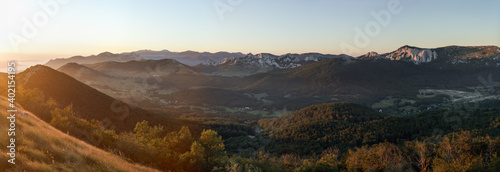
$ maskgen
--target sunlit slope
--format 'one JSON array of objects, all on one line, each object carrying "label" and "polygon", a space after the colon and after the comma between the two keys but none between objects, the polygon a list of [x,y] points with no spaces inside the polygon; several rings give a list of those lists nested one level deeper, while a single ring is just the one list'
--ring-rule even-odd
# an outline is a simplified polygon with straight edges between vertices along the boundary
[{"label": "sunlit slope", "polygon": [[19,111],[28,113],[28,115],[17,114],[15,123],[16,125],[16,153],[15,166],[7,162],[10,158],[6,153],[10,138],[7,134],[10,122],[5,118],[9,115],[6,111],[8,104],[6,97],[0,97],[0,127],[2,131],[0,134],[0,147],[2,147],[0,158],[0,169],[10,169],[14,171],[158,171],[153,169],[130,163],[118,156],[99,149],[59,131],[40,119],[34,115],[22,109],[18,108]]},{"label": "sunlit slope", "polygon": [[[78,114],[80,118],[88,120],[100,120],[108,119],[113,122],[116,131],[128,131],[132,130],[136,123],[143,120],[154,121],[154,125],[160,124],[167,126],[174,126],[175,121],[165,117],[153,114],[144,109],[127,104],[113,98],[63,73],[57,71],[45,66],[37,65],[27,69],[16,76],[16,83],[20,89],[22,87],[26,90],[40,90],[43,94],[45,103],[50,98],[56,101],[59,108],[63,108],[69,105],[73,105],[74,111]],[[35,112],[36,108],[30,109],[30,107],[35,101],[29,101],[37,96],[23,96],[23,94],[18,94],[19,102],[31,111]],[[50,113],[36,113],[42,120],[50,122],[51,118]]]}]

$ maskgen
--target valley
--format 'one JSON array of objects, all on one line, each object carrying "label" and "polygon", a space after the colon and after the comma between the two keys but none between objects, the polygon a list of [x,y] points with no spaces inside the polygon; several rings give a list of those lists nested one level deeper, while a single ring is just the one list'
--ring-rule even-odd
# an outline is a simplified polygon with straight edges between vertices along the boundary
[{"label": "valley", "polygon": [[[498,145],[500,101],[499,89],[500,73],[499,67],[490,65],[500,54],[482,53],[485,57],[469,59],[468,55],[460,56],[461,63],[454,63],[456,59],[443,60],[442,53],[461,54],[462,48],[455,47],[427,49],[405,46],[390,54],[376,54],[376,58],[352,57],[314,54],[310,56],[290,55],[265,57],[279,59],[279,62],[299,62],[303,59],[316,59],[291,67],[269,66],[265,65],[242,69],[246,75],[232,76],[216,72],[238,70],[238,63],[219,63],[214,65],[237,65],[233,66],[200,70],[200,66],[189,66],[172,59],[149,59],[125,61],[108,61],[89,64],[70,62],[56,69],[41,65],[33,66],[18,74],[17,81],[20,85],[18,102],[32,114],[61,131],[116,156],[160,170],[186,171],[208,169],[229,163],[272,171],[289,171],[293,169],[323,167],[334,171],[366,168],[352,166],[355,160],[364,160],[356,155],[360,151],[390,148],[401,152],[397,156],[408,156],[402,150],[417,148],[409,146],[423,142],[438,149],[443,149],[430,143],[444,143],[449,136],[458,134],[465,139],[487,139],[496,138],[480,144]],[[263,54],[256,56],[241,57],[246,65],[259,64]],[[337,156],[338,165],[319,163],[326,156]],[[419,169],[419,166],[405,166],[411,159],[400,159],[398,167],[408,169]],[[211,145],[218,149],[202,152],[193,152],[201,146],[206,150]],[[492,158],[487,156],[469,153],[471,157]],[[287,164],[287,158],[295,159],[296,165]],[[211,156],[215,161],[196,158]],[[493,168],[494,161],[482,165]],[[487,51],[482,47],[476,47],[477,51]],[[106,54],[110,57],[121,57],[121,55]],[[429,54],[434,54],[432,58],[422,57]],[[315,160],[319,164],[306,164]],[[285,60],[294,57],[300,60]],[[436,161],[435,168],[440,166]]]},{"label": "valley", "polygon": [[122,1],[6,0],[0,2],[1,24],[0,69],[0,129],[0,172],[147,172],[151,171],[182,172],[500,172],[500,18],[500,0],[468,1],[415,1],[411,0],[361,1],[331,0],[305,1],[234,0],[190,1],[173,0],[163,1]]},{"label": "valley", "polygon": [[[470,102],[489,99],[499,99],[495,91],[500,88],[494,81],[500,80],[497,66],[486,65],[497,59],[491,47],[459,47],[453,46],[434,49],[424,49],[408,46],[404,46],[394,52],[378,56],[390,56],[393,60],[366,58],[362,56],[358,58],[331,55],[309,54],[276,56],[268,54],[249,55],[231,62],[224,59],[221,63],[203,64],[191,67],[170,59],[159,60],[143,60],[127,62],[108,62],[92,64],[83,64],[69,63],[59,68],[59,70],[91,86],[108,95],[134,105],[153,108],[182,107],[194,107],[222,113],[232,113],[236,110],[241,113],[245,113],[275,116],[277,110],[293,111],[310,105],[328,102],[355,102],[397,115],[421,112],[433,107],[423,107],[427,101],[441,97],[441,101],[433,102],[444,105],[457,102]],[[247,76],[230,76],[212,71],[200,70],[203,65],[222,68],[217,70],[232,73],[242,67],[254,66],[252,70],[271,70],[258,72]],[[419,56],[427,56],[419,52],[434,52],[433,62],[429,61],[414,63],[406,60],[418,60]],[[483,52],[484,58],[472,58],[462,52]],[[298,63],[302,61],[310,63],[301,63],[292,67],[282,67],[291,63]],[[410,59],[403,52],[416,52]],[[466,59],[467,63],[454,64],[456,60]],[[489,82],[484,79],[477,78],[490,75]],[[458,54],[456,58],[449,57],[452,54]],[[395,58],[396,54],[404,57]],[[349,78],[344,77],[349,72]],[[394,100],[390,97],[399,97]]]}]

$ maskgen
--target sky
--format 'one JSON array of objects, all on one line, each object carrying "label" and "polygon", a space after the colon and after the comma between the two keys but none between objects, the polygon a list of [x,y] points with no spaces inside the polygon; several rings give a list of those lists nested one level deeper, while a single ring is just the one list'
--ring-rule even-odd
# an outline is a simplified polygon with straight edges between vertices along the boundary
[{"label": "sky", "polygon": [[184,51],[188,50],[214,52],[223,51],[249,53],[271,53],[275,54],[315,52],[333,54],[345,54],[356,56],[372,51],[383,53],[392,51],[404,45],[431,48],[453,45],[500,45],[500,1],[496,0],[475,1],[471,0],[243,0],[94,0],[0,0],[0,62],[19,60],[31,63],[43,63],[52,58],[65,58],[76,55],[92,55],[107,51],[115,53],[128,52],[145,49],[157,50]]}]

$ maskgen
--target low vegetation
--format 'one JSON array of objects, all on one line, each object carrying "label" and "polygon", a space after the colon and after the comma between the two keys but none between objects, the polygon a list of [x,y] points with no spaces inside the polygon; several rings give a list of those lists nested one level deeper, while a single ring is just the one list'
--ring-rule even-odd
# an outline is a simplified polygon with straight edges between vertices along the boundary
[{"label": "low vegetation", "polygon": [[[68,135],[56,129],[34,115],[22,109],[17,109],[26,115],[21,115],[19,112],[16,116],[16,143],[16,154],[15,165],[11,164],[7,162],[11,157],[6,154],[7,149],[3,149],[0,159],[0,169],[18,171],[157,171],[157,170],[132,163],[116,155],[102,150],[82,141]],[[6,112],[8,102],[5,97],[0,97],[0,115],[3,120],[10,115]],[[0,146],[4,148],[8,147],[8,142],[4,142],[12,138],[5,132],[0,133]],[[7,129],[9,124],[5,120],[0,124],[0,128]]]}]

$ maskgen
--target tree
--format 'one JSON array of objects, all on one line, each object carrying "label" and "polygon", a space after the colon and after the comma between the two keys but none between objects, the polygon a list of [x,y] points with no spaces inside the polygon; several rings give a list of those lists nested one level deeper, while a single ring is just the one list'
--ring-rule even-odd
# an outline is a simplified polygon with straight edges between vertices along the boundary
[{"label": "tree", "polygon": [[142,122],[138,122],[135,127],[134,130],[136,136],[144,140],[146,143],[151,144],[156,144],[160,141],[159,139],[159,135],[164,131],[164,127],[162,125],[158,125],[153,127],[149,126],[148,121],[144,120]]},{"label": "tree", "polygon": [[428,171],[432,161],[432,156],[434,151],[433,146],[432,144],[423,142],[421,141],[415,141],[411,142],[409,141],[405,143],[405,147],[407,151],[407,157],[409,162],[416,166],[422,171]]},{"label": "tree", "polygon": [[74,121],[75,115],[75,111],[74,113],[72,105],[69,105],[63,109],[55,108],[55,109],[51,111],[52,120],[51,120],[50,124],[56,128],[64,132],[68,132],[72,129]]},{"label": "tree", "polygon": [[180,167],[183,169],[180,171],[200,171],[204,170],[202,169],[205,163],[204,161],[205,151],[204,147],[199,143],[195,141],[191,145],[190,151],[180,155],[179,157],[179,161]]},{"label": "tree", "polygon": [[326,149],[322,152],[321,157],[319,161],[319,163],[333,167],[337,167],[338,165],[339,149],[334,149],[330,147],[331,148]]},{"label": "tree", "polygon": [[222,138],[216,131],[210,130],[204,130],[201,134],[201,135],[198,141],[199,143],[204,149],[203,159],[205,163],[207,168],[212,168],[217,166],[221,166],[226,154],[225,149]]},{"label": "tree", "polygon": [[190,131],[188,127],[187,126],[183,126],[178,132],[174,132],[176,131],[170,133],[166,135],[164,139],[165,147],[166,149],[180,154],[189,151],[192,144],[194,140]]},{"label": "tree", "polygon": [[348,170],[353,171],[399,171],[403,170],[404,166],[404,160],[398,147],[394,144],[385,142],[377,144],[371,147],[364,146],[356,149],[356,151],[349,150],[346,161],[346,163]]},{"label": "tree", "polygon": [[441,143],[440,142],[437,151],[437,157],[433,161],[433,167],[434,171],[465,171],[469,170],[476,164],[480,161],[480,157],[472,155],[472,137],[470,132],[466,131],[463,131],[459,133],[453,133],[449,136],[445,137]]}]

